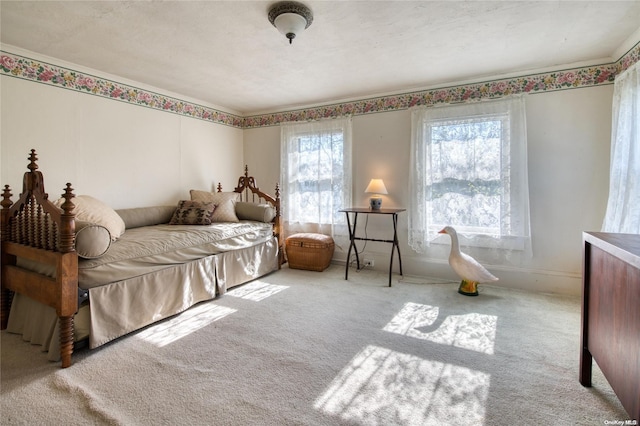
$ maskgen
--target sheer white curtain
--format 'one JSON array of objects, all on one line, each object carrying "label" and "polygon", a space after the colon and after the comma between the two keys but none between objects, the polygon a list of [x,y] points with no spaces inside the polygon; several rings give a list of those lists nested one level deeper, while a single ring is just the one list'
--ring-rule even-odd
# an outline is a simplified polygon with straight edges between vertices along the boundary
[{"label": "sheer white curtain", "polygon": [[609,195],[605,218],[601,229],[606,232],[640,234],[640,61],[615,78],[613,102]]},{"label": "sheer white curtain", "polygon": [[[432,243],[448,244],[450,240],[442,238],[438,231],[446,225],[454,226],[458,232],[461,244],[531,255],[525,102],[524,96],[514,96],[505,99],[413,109],[412,114],[410,193],[408,215],[408,243],[417,253],[425,253]],[[504,252],[498,258],[505,259]]]},{"label": "sheer white curtain", "polygon": [[282,215],[285,235],[300,232],[314,232],[333,236],[338,246],[342,246],[348,239],[345,214],[338,211],[343,208],[350,207],[352,198],[351,118],[326,120],[299,124],[285,124],[281,126],[281,153]]}]

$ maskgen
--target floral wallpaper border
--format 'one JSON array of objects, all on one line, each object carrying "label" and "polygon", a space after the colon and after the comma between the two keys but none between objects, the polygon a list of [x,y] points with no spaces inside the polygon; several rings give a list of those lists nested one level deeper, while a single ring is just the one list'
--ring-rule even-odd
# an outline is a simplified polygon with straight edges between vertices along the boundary
[{"label": "floral wallpaper border", "polygon": [[359,115],[412,108],[410,107],[463,102],[473,100],[498,98],[513,94],[542,92],[562,90],[606,84],[613,84],[616,75],[622,72],[640,60],[640,41],[616,62],[612,63],[523,76],[489,81],[386,96],[297,110],[245,117],[243,129],[272,126],[285,122],[308,121],[351,115]]},{"label": "floral wallpaper border", "polygon": [[3,51],[0,51],[0,70],[2,74],[94,95],[190,117],[235,127],[242,128],[243,122],[243,117],[204,106],[102,78]]},{"label": "floral wallpaper border", "polygon": [[5,75],[112,99],[137,105],[243,129],[272,126],[285,122],[306,121],[406,109],[416,106],[424,106],[473,100],[497,98],[517,93],[533,93],[562,90],[613,83],[615,76],[640,60],[640,42],[617,61],[612,63],[488,81],[372,98],[309,108],[244,117],[91,75],[0,50],[0,75]]}]

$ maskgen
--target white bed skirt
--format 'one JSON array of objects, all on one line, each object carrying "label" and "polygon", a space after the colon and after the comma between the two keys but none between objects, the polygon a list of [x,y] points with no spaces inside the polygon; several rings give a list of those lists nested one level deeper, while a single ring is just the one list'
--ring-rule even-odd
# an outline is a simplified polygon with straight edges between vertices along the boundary
[{"label": "white bed skirt", "polygon": [[[81,307],[74,319],[76,341],[89,337],[90,348],[96,348],[110,341],[146,326],[179,313],[200,302],[213,299],[233,287],[260,277],[278,269],[278,240],[274,238],[264,243],[243,249],[213,255],[185,264],[176,265],[156,272],[107,285],[90,289],[89,294],[90,305]],[[54,361],[60,360],[59,327],[55,309],[41,304],[17,293],[12,303],[7,332],[22,334],[25,341],[44,346],[42,350],[48,352],[48,359]]]}]

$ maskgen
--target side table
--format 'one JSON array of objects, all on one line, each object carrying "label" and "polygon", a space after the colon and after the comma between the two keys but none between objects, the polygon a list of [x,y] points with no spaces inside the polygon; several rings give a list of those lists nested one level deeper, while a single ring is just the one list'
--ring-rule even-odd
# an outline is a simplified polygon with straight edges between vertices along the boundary
[{"label": "side table", "polygon": [[[389,271],[389,287],[392,287],[392,270],[394,251],[397,250],[400,271],[400,275],[403,276],[401,255],[397,235],[397,214],[407,209],[388,208],[384,208],[377,210],[373,210],[369,208],[347,208],[339,211],[346,213],[350,242],[347,257],[345,279],[348,279],[349,265],[349,261],[352,249],[355,251],[357,266],[360,270],[360,264],[359,255],[355,243],[356,240],[370,241],[392,243]],[[389,240],[366,238],[356,236],[358,214],[390,215],[392,217],[393,229],[393,239]],[[350,214],[353,214],[353,226],[351,225]]]}]

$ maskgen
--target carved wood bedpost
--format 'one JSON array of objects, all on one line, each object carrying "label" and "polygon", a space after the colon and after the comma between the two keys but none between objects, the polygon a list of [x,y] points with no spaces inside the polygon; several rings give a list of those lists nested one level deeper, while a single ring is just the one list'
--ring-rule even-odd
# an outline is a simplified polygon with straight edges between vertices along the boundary
[{"label": "carved wood bedpost", "polygon": [[73,190],[70,183],[66,183],[65,191],[62,195],[65,201],[61,206],[63,212],[61,215],[60,240],[60,252],[66,253],[75,251],[74,239],[75,241],[75,223],[74,218],[75,216],[72,212],[75,206],[70,200],[74,197]]},{"label": "carved wood bedpost", "polygon": [[281,208],[280,187],[279,183],[276,183],[275,191],[276,207],[276,215],[274,219],[274,230],[278,241],[279,249],[279,269],[285,263],[284,248],[284,244],[283,240],[284,236],[282,231],[281,214]]},{"label": "carved wood bedpost", "polygon": [[[60,292],[60,305],[57,313],[60,320],[60,344],[62,367],[65,368],[70,366],[74,343],[74,316],[78,309],[77,295],[78,288],[77,273],[74,277],[64,273],[58,273],[57,276]],[[71,184],[67,183],[64,194],[62,196],[65,200],[61,207],[63,211],[61,215],[60,236],[60,240],[59,251],[64,254],[59,258],[58,271],[77,271],[78,267],[78,259],[75,253],[75,224],[73,210],[75,206],[70,200],[75,196]]]},{"label": "carved wood bedpost", "polygon": [[[0,228],[1,241],[5,241],[9,239],[10,230],[9,227],[10,209],[13,203],[10,199],[12,195],[9,185],[5,185],[2,195],[2,200],[0,204],[2,206]],[[12,300],[12,292],[4,286],[5,281],[5,277],[1,276],[2,284],[0,291],[0,329],[4,330],[7,328],[9,312]],[[3,250],[1,255],[2,257],[2,265],[15,265],[16,257],[8,254]],[[2,270],[4,276],[4,267]]]}]

